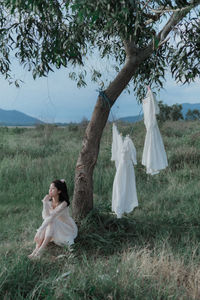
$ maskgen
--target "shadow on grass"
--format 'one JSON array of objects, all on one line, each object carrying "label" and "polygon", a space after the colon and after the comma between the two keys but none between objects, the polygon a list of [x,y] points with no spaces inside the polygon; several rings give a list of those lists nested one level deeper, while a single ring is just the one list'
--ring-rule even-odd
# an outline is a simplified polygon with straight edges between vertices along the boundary
[{"label": "shadow on grass", "polygon": [[151,250],[157,245],[162,245],[167,241],[168,245],[177,252],[183,247],[188,246],[188,243],[195,244],[200,241],[200,225],[197,219],[185,221],[182,216],[166,218],[167,216],[162,217],[159,215],[154,217],[150,216],[151,217],[146,216],[139,220],[130,215],[125,216],[121,219],[117,219],[116,216],[110,213],[101,213],[95,208],[79,225],[79,234],[73,247],[76,253],[81,255],[83,253],[90,256],[96,256],[103,255],[107,256],[119,253],[132,247],[141,247],[148,246]]},{"label": "shadow on grass", "polygon": [[[156,247],[165,245],[166,240],[171,249],[176,252],[183,251],[184,256],[187,248],[186,256],[190,257],[194,248],[192,245],[200,241],[200,226],[197,219],[191,218],[187,223],[182,216],[168,217],[163,215],[153,216],[144,215],[143,218],[138,215],[130,214],[118,220],[113,214],[95,209],[79,224],[79,234],[72,248],[72,252],[50,243],[46,252],[41,260],[31,261],[23,255],[19,256],[14,255],[15,250],[3,260],[2,266],[0,298],[5,299],[103,299],[103,295],[112,295],[113,299],[158,299],[158,294],[163,299],[169,299],[166,289],[160,287],[158,291],[154,279],[148,278],[138,277],[137,268],[129,274],[125,267],[125,274],[127,273],[125,282],[121,279],[121,275],[117,278],[116,268],[121,261],[121,253],[125,250],[137,247],[153,249]],[[69,270],[72,271],[67,280],[63,278],[57,290],[58,283],[56,280],[61,274]],[[56,296],[58,292],[63,296],[59,298]],[[198,257],[200,253],[198,249],[195,254]],[[176,299],[182,299],[178,293]],[[68,287],[64,286],[64,282],[68,283]],[[59,254],[64,257],[58,258]],[[134,283],[137,277],[136,286]],[[177,289],[177,293],[182,292]]]}]

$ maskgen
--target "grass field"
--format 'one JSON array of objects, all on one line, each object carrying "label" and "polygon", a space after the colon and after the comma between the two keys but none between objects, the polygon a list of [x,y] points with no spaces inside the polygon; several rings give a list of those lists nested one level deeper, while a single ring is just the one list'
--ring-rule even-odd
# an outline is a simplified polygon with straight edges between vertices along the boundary
[{"label": "grass field", "polygon": [[[0,285],[0,299],[6,300],[23,299],[83,299],[102,300],[135,299],[139,300],[150,299],[200,299],[200,171],[200,122],[179,121],[159,124],[168,157],[169,167],[156,176],[147,175],[141,161],[145,135],[145,129],[142,121],[132,125],[118,124],[118,129],[124,135],[129,133],[136,147],[138,164],[135,168],[139,207],[119,220],[111,211],[112,186],[115,173],[114,163],[110,161],[111,155],[112,130],[111,125],[107,125],[103,136],[98,160],[94,175],[94,210],[79,225],[79,234],[71,252],[67,249],[51,245],[40,260],[31,261],[27,258],[34,246],[33,237],[42,220],[41,214],[42,206],[41,200],[48,190],[50,182],[56,178],[66,178],[71,200],[73,191],[74,170],[85,128],[74,126],[58,128],[52,126],[40,126],[31,129],[19,128],[0,128]],[[65,277],[59,278],[63,273],[67,273]]]}]

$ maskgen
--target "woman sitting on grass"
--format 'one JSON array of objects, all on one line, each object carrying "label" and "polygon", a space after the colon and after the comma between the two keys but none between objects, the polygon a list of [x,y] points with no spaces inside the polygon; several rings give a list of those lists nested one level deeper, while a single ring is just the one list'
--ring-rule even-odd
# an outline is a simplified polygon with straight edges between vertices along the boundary
[{"label": "woman sitting on grass", "polygon": [[51,241],[60,246],[65,245],[69,246],[73,244],[78,232],[77,227],[73,219],[70,217],[68,207],[70,203],[66,184],[64,180],[54,180],[50,185],[49,194],[45,196],[43,200],[42,199],[43,205],[42,216],[44,220],[42,224],[35,235],[34,240],[36,243],[36,247],[34,251],[28,256],[29,258],[40,257],[48,243]]}]

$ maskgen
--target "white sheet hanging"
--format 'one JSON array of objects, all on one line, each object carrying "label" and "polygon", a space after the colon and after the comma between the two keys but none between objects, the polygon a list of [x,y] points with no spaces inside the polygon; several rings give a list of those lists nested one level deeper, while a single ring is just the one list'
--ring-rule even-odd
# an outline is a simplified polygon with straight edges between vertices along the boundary
[{"label": "white sheet hanging", "polygon": [[112,136],[113,134],[112,145],[112,152],[111,161],[115,161],[115,162],[116,170],[119,164],[120,156],[120,155],[122,147],[123,142],[122,137],[119,133],[117,128],[115,124],[113,122]]},{"label": "white sheet hanging", "polygon": [[112,210],[116,213],[118,218],[120,218],[124,212],[128,213],[132,211],[136,207],[138,206],[138,202],[136,189],[135,176],[134,168],[133,164],[137,164],[136,157],[136,150],[134,145],[131,139],[127,136],[126,136],[122,145],[122,146],[119,158],[119,162],[114,180],[113,186],[112,201]]},{"label": "white sheet hanging", "polygon": [[146,134],[145,141],[142,158],[142,163],[146,168],[146,173],[153,175],[159,173],[160,170],[165,169],[168,165],[167,158],[163,142],[157,123],[156,116],[159,112],[159,108],[155,97],[150,89],[149,89],[147,93],[146,97],[143,101],[144,122],[147,130]]}]

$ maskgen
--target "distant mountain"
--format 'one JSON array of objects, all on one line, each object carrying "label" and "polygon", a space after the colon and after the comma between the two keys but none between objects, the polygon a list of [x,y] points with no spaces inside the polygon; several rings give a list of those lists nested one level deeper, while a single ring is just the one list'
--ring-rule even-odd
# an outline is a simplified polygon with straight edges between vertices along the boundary
[{"label": "distant mountain", "polygon": [[32,126],[38,124],[43,124],[45,123],[36,118],[34,118],[23,113],[15,110],[6,110],[0,109],[0,126]]},{"label": "distant mountain", "polygon": [[143,114],[140,115],[132,116],[123,117],[118,119],[118,120],[123,122],[134,123],[142,120],[143,118]]},{"label": "distant mountain", "polygon": [[[184,119],[189,109],[192,110],[196,109],[199,110],[200,110],[200,103],[184,103],[180,104],[182,105],[182,112]],[[123,117],[118,119],[118,120],[123,122],[134,123],[142,120],[143,118],[143,114],[139,114],[141,115],[131,116]]]}]

